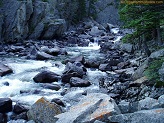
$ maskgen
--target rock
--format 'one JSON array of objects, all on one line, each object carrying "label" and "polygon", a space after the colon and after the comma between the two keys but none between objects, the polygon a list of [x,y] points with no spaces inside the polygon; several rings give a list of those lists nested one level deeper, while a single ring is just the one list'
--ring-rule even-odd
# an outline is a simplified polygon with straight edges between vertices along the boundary
[{"label": "rock", "polygon": [[93,26],[95,27],[92,27],[90,32],[88,33],[92,36],[99,36],[103,34],[104,32],[105,31],[99,30],[97,26]]},{"label": "rock", "polygon": [[56,84],[52,84],[46,83],[43,85],[44,88],[53,90],[57,91],[60,90],[61,86],[60,88],[60,85]]},{"label": "rock", "polygon": [[0,123],[4,123],[4,119],[5,121],[4,116],[1,112],[0,114]]},{"label": "rock", "polygon": [[38,122],[49,123],[55,123],[56,121],[54,117],[54,116],[62,113],[62,111],[60,107],[61,106],[56,105],[58,104],[52,103],[51,103],[48,101],[43,97],[41,98],[34,103],[31,107],[31,108],[27,113],[28,118],[29,120],[33,120],[38,123]]},{"label": "rock", "polygon": [[94,68],[99,68],[100,63],[101,62],[95,59],[88,59],[86,60],[85,61],[85,67]]},{"label": "rock", "polygon": [[121,50],[122,50],[126,52],[131,53],[133,52],[133,45],[129,43],[124,43],[120,46]]},{"label": "rock", "polygon": [[150,53],[152,54],[148,57],[153,59],[158,58],[164,56],[164,49],[163,49]]},{"label": "rock", "polygon": [[164,95],[162,95],[158,98],[158,102],[163,109],[164,107]]},{"label": "rock", "polygon": [[48,54],[44,52],[37,52],[36,56],[36,60],[43,60],[52,59],[54,56]]},{"label": "rock", "polygon": [[56,47],[49,49],[49,54],[55,56],[59,55],[60,51],[60,48],[59,47]]},{"label": "rock", "polygon": [[25,121],[27,120],[19,119],[17,120],[11,120],[8,122],[6,123],[29,123]]},{"label": "rock", "polygon": [[15,116],[14,120],[23,119],[24,120],[28,120],[27,113],[28,112],[22,112],[24,113],[20,113],[20,114]]},{"label": "rock", "polygon": [[122,114],[129,113],[130,103],[123,100],[124,101],[121,101],[118,105],[119,108]]},{"label": "rock", "polygon": [[69,61],[73,63],[74,62],[81,62],[83,65],[85,62],[85,58],[81,55],[75,57],[70,59]]},{"label": "rock", "polygon": [[14,106],[13,111],[14,113],[19,114],[23,112],[26,112],[27,110],[25,107],[18,103],[15,105]]},{"label": "rock", "polygon": [[139,101],[141,108],[141,110],[147,110],[155,108],[159,108],[159,104],[157,100],[149,97],[147,97],[144,99]]},{"label": "rock", "polygon": [[97,120],[93,123],[106,123],[104,122]]},{"label": "rock", "polygon": [[86,87],[91,85],[91,83],[89,81],[81,79],[82,78],[75,77],[71,77],[70,82],[69,82],[72,87]]},{"label": "rock", "polygon": [[139,111],[141,110],[141,106],[139,102],[137,101],[138,102],[133,102],[129,103],[129,112],[132,113],[138,111]]},{"label": "rock", "polygon": [[32,79],[36,82],[41,83],[50,83],[52,82],[59,81],[57,80],[61,77],[59,75],[53,72],[49,71],[43,71],[39,73]]},{"label": "rock", "polygon": [[76,105],[71,107],[69,111],[55,116],[55,119],[57,119],[57,122],[55,123],[72,123],[79,122],[77,123],[84,122],[94,122],[96,120],[102,120],[102,121],[108,117],[109,116],[116,114],[120,114],[120,112],[118,108],[113,99],[108,96],[108,95],[101,93],[91,93],[89,94],[80,100],[80,102]]},{"label": "rock", "polygon": [[6,113],[12,111],[12,100],[9,98],[0,98],[0,113]]},{"label": "rock", "polygon": [[62,82],[67,83],[69,83],[72,76],[73,77],[82,77],[76,72],[72,72],[74,73],[69,73],[63,74],[61,78]]},{"label": "rock", "polygon": [[158,72],[160,77],[160,80],[163,81],[164,81],[164,62]]},{"label": "rock", "polygon": [[83,65],[79,62],[76,62],[72,63],[68,62],[65,67],[65,69],[63,73],[64,74],[73,73],[77,73],[80,77],[84,77],[82,76],[85,75],[87,70],[85,69]]},{"label": "rock", "polygon": [[113,46],[115,45],[111,42],[103,42],[101,43],[100,44],[100,48],[101,46],[100,51],[101,52],[105,53],[111,50],[113,50]]},{"label": "rock", "polygon": [[100,64],[99,69],[99,70],[104,71],[111,71],[112,69],[111,65],[109,64]]},{"label": "rock", "polygon": [[0,76],[4,76],[8,74],[13,73],[12,69],[5,65],[1,63],[0,64]]},{"label": "rock", "polygon": [[159,109],[148,110],[144,110],[133,113],[124,114],[114,115],[116,116],[111,116],[108,118],[109,120],[108,122],[125,123],[162,123],[164,120],[164,110],[163,108],[159,108]]},{"label": "rock", "polygon": [[147,77],[143,76],[145,77],[141,77],[141,78],[131,82],[129,84],[130,87],[139,87],[143,84],[144,84],[148,81]]},{"label": "rock", "polygon": [[55,98],[50,101],[53,102],[63,107],[65,107],[65,104],[62,102],[63,101],[58,98]]},{"label": "rock", "polygon": [[148,66],[148,60],[147,60],[143,62],[137,69],[132,76],[133,80],[136,80],[144,76],[144,72]]},{"label": "rock", "polygon": [[118,69],[126,69],[124,68],[130,64],[131,63],[127,62],[121,62],[117,64]]}]

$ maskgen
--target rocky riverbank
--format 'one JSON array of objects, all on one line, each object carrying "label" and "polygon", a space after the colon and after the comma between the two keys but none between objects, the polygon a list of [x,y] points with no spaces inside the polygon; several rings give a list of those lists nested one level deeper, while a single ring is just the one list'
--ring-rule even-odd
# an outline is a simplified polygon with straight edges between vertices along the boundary
[{"label": "rocky riverbank", "polygon": [[[38,84],[43,87],[43,89],[47,88],[60,93],[61,97],[50,100],[46,99],[43,93],[43,97],[39,99],[31,106],[24,104],[22,104],[20,99],[15,105],[15,100],[11,100],[10,98],[0,98],[0,115],[1,119],[0,123],[5,123],[8,118],[8,123],[50,123],[54,122],[61,123],[79,123],[88,122],[99,123],[103,122],[134,123],[138,123],[142,122],[147,123],[161,123],[164,119],[163,115],[164,111],[164,90],[162,87],[158,88],[145,77],[143,73],[151,60],[161,56],[163,52],[161,51],[152,53],[148,58],[136,51],[132,44],[123,44],[118,40],[127,33],[126,30],[118,30],[118,28],[110,24],[104,26],[92,20],[89,22],[85,22],[81,24],[74,30],[66,32],[61,39],[53,40],[32,41],[32,40],[23,41],[23,43],[5,44],[0,48],[0,53],[3,58],[1,58],[0,73],[1,77],[7,74],[16,74],[6,64],[5,57],[17,57],[23,59],[53,61],[60,60],[60,63],[54,63],[52,66],[60,68],[61,64],[65,66],[61,73],[43,68],[37,70],[38,73],[32,78],[32,82]],[[69,47],[84,47],[89,46],[94,48],[95,42],[100,49],[97,51],[90,51],[93,52],[92,56],[88,56],[88,52],[84,54],[78,52],[78,55],[72,56],[68,50]],[[88,71],[95,71],[98,70],[102,72],[107,76],[102,76],[99,74],[93,79],[89,79]],[[19,92],[22,94],[36,94],[38,93],[42,95],[42,90],[26,91],[24,90]],[[2,85],[10,86],[11,82],[6,82]],[[7,115],[6,112],[12,112]],[[57,82],[61,84],[53,84]],[[76,90],[78,88],[81,90]]]}]

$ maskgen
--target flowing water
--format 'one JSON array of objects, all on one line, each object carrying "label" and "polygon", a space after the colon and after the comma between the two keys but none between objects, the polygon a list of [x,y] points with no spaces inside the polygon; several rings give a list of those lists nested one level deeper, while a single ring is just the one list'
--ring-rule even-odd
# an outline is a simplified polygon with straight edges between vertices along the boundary
[{"label": "flowing water", "polygon": [[[42,70],[49,70],[58,74],[62,75],[63,70],[64,72],[65,65],[60,62],[62,61],[56,61],[52,60],[44,61],[28,60],[16,58],[1,58],[1,61],[11,67],[14,72],[14,73],[7,76],[1,77],[0,78],[0,97],[7,97],[11,98],[14,102],[20,102],[26,105],[32,105],[35,101],[44,96],[45,97],[49,99],[56,98],[61,98],[63,97],[59,94],[63,91],[64,87],[63,87],[58,91],[43,88],[42,84],[40,83],[35,83],[32,78]],[[91,43],[89,47],[67,47],[68,53],[70,57],[79,56],[77,55],[83,54],[85,58],[103,58],[103,55],[99,53],[99,47],[97,42],[94,42],[92,45]],[[73,93],[80,93],[86,90],[90,90],[94,89],[98,90],[99,88],[97,82],[98,84],[98,76],[106,76],[106,73],[96,70],[87,69],[87,75],[89,80],[94,84],[89,87],[85,88],[76,88],[71,94],[73,97]],[[61,85],[61,84],[60,80],[59,82],[54,82],[54,84],[58,84]]]},{"label": "flowing water", "polygon": [[[33,77],[41,71],[44,70],[49,70],[58,74],[62,75],[63,70],[64,72],[65,65],[61,63],[60,57],[59,60],[38,61],[34,60],[28,60],[16,58],[6,58],[4,57],[0,59],[4,64],[6,64],[10,67],[11,67],[14,72],[15,73],[2,77],[0,77],[0,98],[3,97],[7,97],[11,98],[14,102],[19,102],[24,104],[28,106],[32,105],[35,101],[44,96],[45,97],[49,99],[56,98],[66,98],[72,96],[73,96],[78,93],[81,93],[85,91],[90,92],[95,91],[99,91],[99,86],[98,84],[99,78],[108,76],[107,75],[107,74],[96,69],[87,69],[87,78],[91,81],[92,85],[88,87],[84,88],[75,88],[63,97],[60,93],[66,88],[62,86],[60,90],[57,91],[49,89],[45,89],[42,85],[41,83],[36,83],[33,81]],[[97,38],[95,38],[93,43],[90,43],[88,47],[68,47],[66,48],[69,55],[69,57],[73,57],[77,56],[81,54],[86,58],[84,59],[98,59],[100,60],[104,58],[103,54],[99,53],[100,45],[99,47]],[[57,84],[61,85],[63,84],[59,81],[60,82],[54,82],[54,84]],[[121,37],[118,37],[115,41],[119,41]]]}]

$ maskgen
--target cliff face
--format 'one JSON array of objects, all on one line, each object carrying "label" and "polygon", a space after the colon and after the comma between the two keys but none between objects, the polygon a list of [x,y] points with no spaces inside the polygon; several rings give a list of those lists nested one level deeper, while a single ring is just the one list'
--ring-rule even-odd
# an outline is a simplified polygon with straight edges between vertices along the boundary
[{"label": "cliff face", "polygon": [[54,13],[53,11],[50,11],[50,8],[49,3],[36,0],[37,1],[31,0],[22,1],[14,0],[2,0],[1,7],[1,12],[0,23],[1,39],[2,41],[11,42],[17,41],[25,39],[52,39],[56,36],[60,36],[65,30],[66,24],[64,19],[61,19],[55,18]]},{"label": "cliff face", "polygon": [[[54,38],[62,35],[62,34],[66,29],[68,22],[74,19],[75,19],[75,13],[76,15],[79,8],[78,7],[78,1],[66,0],[1,0],[0,5],[0,41],[3,42],[8,42],[21,41],[25,39],[33,39],[37,40],[42,39],[48,39],[50,40]],[[108,22],[113,24],[117,24],[118,20],[118,13],[116,8],[115,7],[116,3],[114,1],[116,0],[96,0],[98,1],[94,3],[94,15],[96,12],[96,20],[100,23],[106,23]],[[89,10],[89,1],[91,0],[87,0],[86,5],[87,13]],[[76,17],[80,16],[79,13]]]}]

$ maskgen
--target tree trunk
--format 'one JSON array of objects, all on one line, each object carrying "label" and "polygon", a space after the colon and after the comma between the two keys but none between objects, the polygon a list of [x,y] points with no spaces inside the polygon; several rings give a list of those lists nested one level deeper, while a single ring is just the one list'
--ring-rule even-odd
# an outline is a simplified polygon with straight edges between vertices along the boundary
[{"label": "tree trunk", "polygon": [[143,47],[147,56],[150,56],[151,53],[147,45],[146,38],[145,40],[145,35],[143,33]]}]

